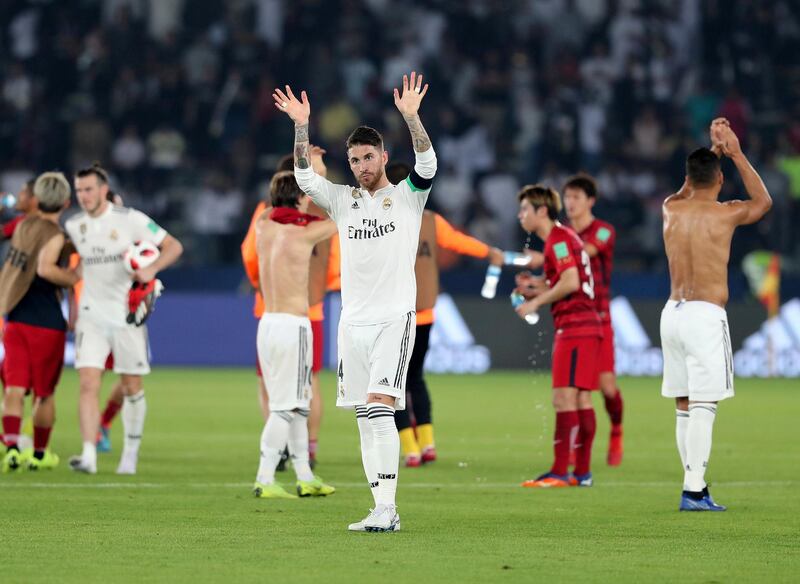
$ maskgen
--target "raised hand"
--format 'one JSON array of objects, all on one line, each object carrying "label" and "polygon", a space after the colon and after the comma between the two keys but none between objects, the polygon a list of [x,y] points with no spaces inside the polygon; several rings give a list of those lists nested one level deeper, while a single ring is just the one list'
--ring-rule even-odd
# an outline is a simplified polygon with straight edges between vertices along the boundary
[{"label": "raised hand", "polygon": [[740,143],[738,138],[729,125],[723,125],[717,129],[717,137],[722,151],[726,156],[731,157],[738,155],[742,153]]},{"label": "raised hand", "polygon": [[413,70],[410,76],[404,75],[403,80],[402,94],[396,87],[394,90],[394,103],[403,116],[413,116],[417,114],[422,100],[428,89],[428,84],[422,85],[423,79],[422,75],[417,76]]},{"label": "raised hand", "polygon": [[307,124],[310,116],[310,104],[305,91],[301,91],[300,101],[294,95],[289,85],[285,85],[285,93],[279,89],[275,89],[272,96],[275,101],[275,107],[280,111],[285,112],[296,125],[303,125]]}]

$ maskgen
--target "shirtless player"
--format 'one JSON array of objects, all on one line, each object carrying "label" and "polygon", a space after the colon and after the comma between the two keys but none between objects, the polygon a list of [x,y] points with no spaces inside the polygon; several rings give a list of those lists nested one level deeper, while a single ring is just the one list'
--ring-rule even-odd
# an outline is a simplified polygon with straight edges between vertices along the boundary
[{"label": "shirtless player", "polygon": [[309,199],[299,188],[292,171],[276,173],[271,182],[270,189],[273,208],[259,218],[256,227],[261,292],[265,302],[265,310],[258,327],[257,340],[258,357],[269,397],[270,412],[261,436],[261,458],[253,494],[260,498],[295,498],[275,482],[275,471],[287,444],[297,478],[296,492],[301,496],[322,496],[331,494],[336,490],[314,476],[309,465],[307,422],[311,397],[311,379],[313,336],[308,314],[309,307],[308,292],[309,268],[312,251],[316,244],[331,237],[336,231],[335,222],[307,214]]},{"label": "shirtless player", "polygon": [[[686,180],[679,192],[667,198],[663,206],[663,233],[671,280],[671,296],[662,312],[660,328],[664,362],[662,395],[676,399],[677,413],[676,440],[685,475],[680,511],[724,511],[726,507],[716,504],[710,496],[704,477],[711,449],[713,425],[718,402],[733,396],[733,360],[725,305],[728,299],[727,272],[731,241],[735,227],[754,223],[762,218],[771,207],[771,198],[764,184],[743,153],[738,140],[726,119],[718,117],[711,125],[712,149],[700,148],[689,154],[686,165]],[[723,154],[731,159],[741,176],[749,199],[723,202],[717,200],[723,181],[719,157]]]}]

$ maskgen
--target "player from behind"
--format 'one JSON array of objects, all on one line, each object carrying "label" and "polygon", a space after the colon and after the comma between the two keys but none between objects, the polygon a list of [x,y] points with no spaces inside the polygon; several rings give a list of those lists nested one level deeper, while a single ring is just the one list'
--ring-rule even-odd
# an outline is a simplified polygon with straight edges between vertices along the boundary
[{"label": "player from behind", "polygon": [[338,407],[355,408],[361,440],[362,460],[376,506],[365,519],[348,526],[351,531],[397,531],[401,527],[396,505],[396,495],[399,460],[399,437],[394,421],[395,410],[405,408],[405,387],[409,359],[414,347],[416,286],[414,270],[422,214],[436,170],[436,156],[418,114],[419,106],[428,88],[422,85],[422,77],[412,72],[410,78],[404,75],[402,93],[395,88],[394,102],[409,127],[416,156],[415,171],[404,181],[394,186],[387,178],[385,168],[388,158],[381,135],[374,129],[364,126],[354,129],[347,141],[347,155],[357,186],[336,185],[316,174],[310,166],[309,129],[310,105],[304,91],[298,100],[289,87],[274,92],[275,106],[289,115],[295,125],[295,176],[299,185],[337,224],[341,251],[341,284],[343,309],[339,326]]},{"label": "player from behind", "polygon": [[[590,391],[598,389],[598,355],[601,347],[602,329],[600,319],[595,309],[594,290],[590,261],[582,242],[573,230],[556,221],[561,208],[560,196],[554,189],[538,185],[527,185],[518,194],[520,206],[519,218],[522,228],[529,233],[534,233],[544,241],[544,279],[526,275],[518,279],[528,300],[516,308],[522,319],[549,304],[556,329],[552,353],[552,372],[553,404],[556,411],[554,446],[554,462],[549,472],[522,484],[526,487],[543,487],[589,486],[593,484],[591,469],[591,452],[596,426]],[[575,446],[575,466],[572,478],[568,474],[570,451]]]},{"label": "player from behind", "polygon": [[[434,308],[439,292],[439,274],[438,257],[440,248],[476,258],[489,260],[492,265],[502,266],[504,257],[502,251],[456,230],[441,215],[425,209],[422,219],[415,268],[417,288],[416,315],[416,337],[408,368],[407,392],[411,399],[410,407],[395,412],[395,419],[400,437],[401,452],[406,467],[418,467],[424,463],[430,463],[436,460],[431,401],[424,375],[424,364],[429,345],[430,334],[434,323]],[[387,176],[391,183],[398,184],[411,174],[411,167],[404,163],[392,163],[387,166]],[[415,425],[413,428],[410,413],[414,416]]]},{"label": "player from behind", "polygon": [[[737,138],[725,118],[717,118],[711,125],[712,149],[700,148],[690,154],[686,163],[686,180],[679,192],[667,198],[663,205],[663,234],[671,281],[670,297],[662,312],[660,330],[664,360],[662,395],[675,399],[677,408],[676,439],[684,473],[680,511],[725,511],[725,507],[714,503],[704,480],[712,443],[712,430],[718,402],[734,396],[733,361],[727,315],[725,309],[728,298],[728,263],[733,232],[738,226],[752,224],[761,219],[771,207],[771,198],[764,184],[743,153]],[[723,182],[719,154],[730,157],[739,172],[749,198],[721,203],[718,198]]]},{"label": "player from behind", "polygon": [[[309,290],[309,316],[314,338],[312,373],[312,397],[308,419],[309,435],[309,459],[312,470],[315,466],[319,434],[323,413],[323,399],[320,386],[319,373],[322,369],[323,363],[324,331],[324,313],[323,302],[326,290],[326,276],[328,267],[330,239],[318,243],[313,250],[310,265]],[[264,300],[260,292],[259,275],[259,266],[256,242],[256,227],[258,218],[272,206],[268,201],[261,201],[256,207],[247,233],[241,245],[241,253],[245,271],[255,291],[254,316],[259,320],[264,313]],[[257,361],[256,373],[259,381],[259,402],[265,422],[269,415],[269,400],[260,365]],[[323,160],[324,150],[317,147],[311,147],[311,160],[312,168],[323,177],[328,173]],[[281,159],[277,165],[276,172],[293,171],[293,155],[289,154]],[[308,202],[308,214],[325,218],[325,214],[312,202]],[[288,457],[286,449],[277,470],[283,471]]]},{"label": "player from behind", "polygon": [[[114,372],[120,375],[125,398],[122,414],[124,433],[124,443],[117,474],[135,474],[146,413],[146,403],[141,377],[150,372],[146,327],[127,323],[128,299],[134,280],[143,283],[152,282],[158,273],[176,261],[183,251],[182,245],[146,215],[136,210],[112,204],[107,198],[109,186],[107,173],[96,165],[79,171],[75,177],[76,195],[83,211],[67,220],[66,230],[81,257],[83,284],[76,329],[76,366],[80,381],[79,417],[83,446],[81,455],[72,457],[69,462],[73,470],[93,474],[97,472],[96,441],[100,420],[98,401],[102,376],[109,353],[114,355]],[[161,248],[160,256],[153,264],[134,273],[133,280],[123,266],[123,253],[136,241],[150,241]]]},{"label": "player from behind", "polygon": [[[0,313],[6,317],[3,341],[5,351],[4,376],[6,384],[2,420],[7,450],[2,467],[4,472],[17,470],[25,463],[31,470],[55,468],[59,461],[58,456],[50,452],[47,447],[55,416],[54,392],[62,370],[67,326],[61,311],[60,288],[73,286],[79,277],[76,272],[58,266],[66,240],[59,226],[59,216],[69,203],[70,185],[62,173],[48,172],[37,178],[33,190],[39,205],[39,212],[17,225],[11,240],[11,246],[0,274]],[[20,430],[25,394],[29,387],[33,392],[35,403],[33,420],[34,448],[32,456],[22,456],[17,443]]]},{"label": "player from behind", "polygon": [[278,172],[272,179],[270,188],[272,209],[264,212],[257,222],[256,229],[261,291],[265,302],[264,311],[259,323],[257,338],[258,355],[269,399],[270,411],[261,436],[260,461],[254,491],[256,498],[295,498],[275,481],[275,471],[287,442],[297,480],[296,490],[300,496],[323,496],[333,493],[335,489],[314,476],[309,465],[307,421],[311,398],[311,378],[313,339],[308,313],[309,266],[315,245],[331,237],[337,228],[332,221],[307,214],[309,199],[299,188],[292,172]]},{"label": "player from behind", "polygon": [[597,184],[591,176],[584,174],[579,174],[568,179],[563,189],[564,207],[571,226],[584,243],[584,248],[590,258],[593,276],[596,308],[601,320],[603,332],[599,361],[599,383],[605,402],[605,407],[611,421],[611,430],[607,458],[608,465],[616,466],[621,463],[623,453],[622,430],[623,404],[621,392],[617,386],[615,371],[614,336],[609,305],[610,287],[616,232],[612,225],[595,217],[592,213],[592,209],[597,199]]}]

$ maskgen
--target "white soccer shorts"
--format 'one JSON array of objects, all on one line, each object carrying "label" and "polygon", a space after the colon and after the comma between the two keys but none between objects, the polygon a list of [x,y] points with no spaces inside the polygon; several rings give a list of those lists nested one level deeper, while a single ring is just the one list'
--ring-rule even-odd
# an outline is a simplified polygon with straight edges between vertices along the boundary
[{"label": "white soccer shorts", "polygon": [[94,368],[104,370],[109,354],[113,354],[113,371],[118,374],[137,375],[146,375],[150,373],[148,338],[146,326],[137,327],[133,325],[118,327],[100,325],[85,317],[78,319],[75,332],[75,369]]},{"label": "white soccer shorts", "polygon": [[687,397],[692,401],[720,401],[734,396],[733,360],[727,315],[724,309],[714,304],[702,301],[679,301],[669,300],[661,312],[660,330],[664,363],[662,390],[662,395],[669,398]]},{"label": "white soccer shorts", "polygon": [[270,411],[285,411],[309,408],[311,397],[311,380],[313,349],[313,335],[309,318],[283,313],[264,313],[259,322],[257,334],[257,351],[264,382],[269,398]]},{"label": "white soccer shorts", "polygon": [[406,383],[408,364],[413,350],[416,331],[416,313],[412,311],[401,317],[385,323],[370,325],[352,325],[340,322],[338,334],[338,383],[337,406],[347,408],[366,404],[368,393],[388,395],[395,398],[395,410],[405,410]]}]

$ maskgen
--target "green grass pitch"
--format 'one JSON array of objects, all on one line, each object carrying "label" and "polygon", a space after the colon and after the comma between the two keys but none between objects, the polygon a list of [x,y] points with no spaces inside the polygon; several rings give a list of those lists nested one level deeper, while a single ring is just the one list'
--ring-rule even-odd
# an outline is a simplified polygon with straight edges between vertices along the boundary
[{"label": "green grass pitch", "polygon": [[[348,533],[345,526],[364,517],[372,501],[363,477],[354,414],[333,408],[334,378],[326,373],[323,382],[328,402],[320,444],[318,473],[340,490],[330,498],[283,501],[256,500],[249,494],[257,465],[261,423],[252,371],[158,369],[147,379],[148,415],[138,476],[121,478],[114,474],[122,441],[120,420],[113,429],[113,453],[100,455],[98,476],[74,475],[65,460],[79,450],[75,373],[67,370],[58,393],[58,418],[52,447],[63,459],[55,472],[0,475],[1,582],[318,582],[531,582],[536,581],[629,582],[796,582],[800,561],[800,462],[796,417],[800,409],[800,384],[795,380],[738,380],[736,399],[720,404],[708,477],[716,500],[730,507],[724,514],[682,514],[677,511],[682,475],[674,442],[674,406],[660,396],[658,379],[624,379],[626,452],[622,467],[610,468],[605,465],[608,424],[600,398],[596,396],[599,424],[594,456],[595,488],[540,491],[519,488],[519,482],[546,470],[551,462],[552,410],[547,376],[521,373],[430,377],[439,461],[421,469],[401,470],[398,503],[404,530],[395,534]],[[294,480],[290,470],[282,478]]]}]

